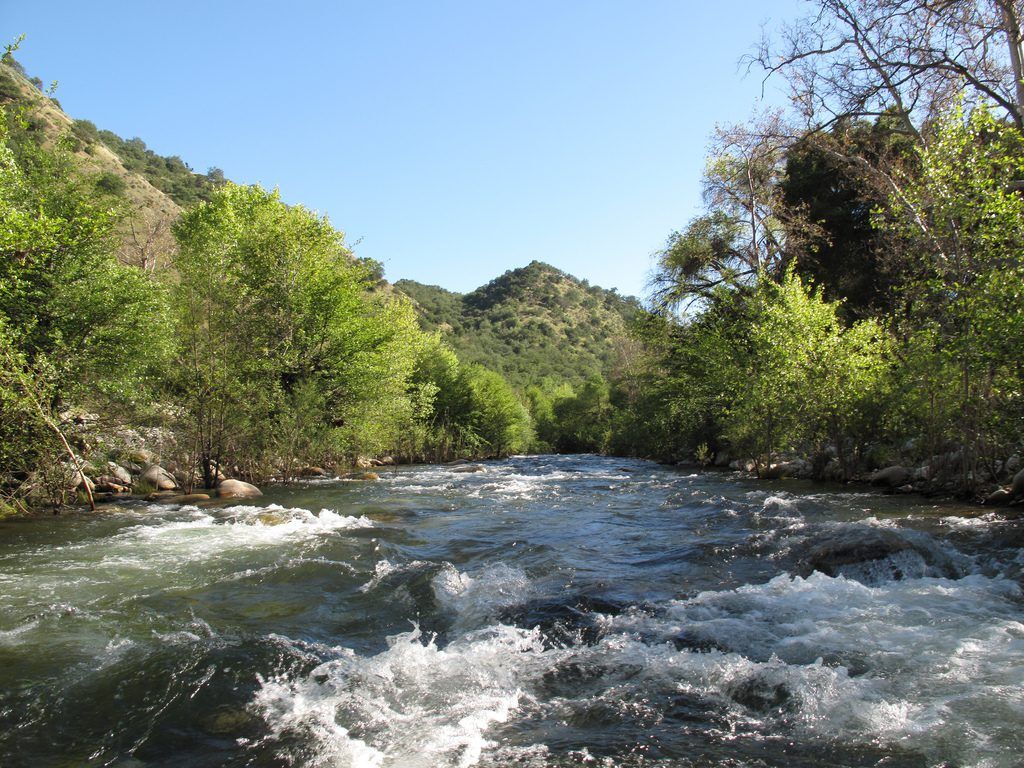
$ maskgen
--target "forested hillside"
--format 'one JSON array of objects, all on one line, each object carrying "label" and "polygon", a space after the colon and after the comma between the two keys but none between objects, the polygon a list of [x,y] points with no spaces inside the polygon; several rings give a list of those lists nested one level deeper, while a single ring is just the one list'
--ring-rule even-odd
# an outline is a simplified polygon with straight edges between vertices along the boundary
[{"label": "forested hillside", "polygon": [[639,302],[578,279],[542,262],[534,261],[522,268],[511,270],[466,295],[408,280],[399,280],[394,285],[414,301],[424,330],[439,331],[464,360],[479,363],[502,374],[520,389],[547,378],[577,384],[592,376],[606,374],[613,363],[617,346],[623,342],[629,320],[640,311]]}]

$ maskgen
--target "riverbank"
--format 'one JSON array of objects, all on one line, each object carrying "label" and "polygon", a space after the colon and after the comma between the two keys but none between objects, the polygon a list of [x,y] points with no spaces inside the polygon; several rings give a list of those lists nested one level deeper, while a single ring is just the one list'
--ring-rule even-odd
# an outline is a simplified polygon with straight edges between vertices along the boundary
[{"label": "riverbank", "polygon": [[844,486],[871,488],[886,494],[915,495],[925,498],[944,498],[990,507],[1018,506],[1024,503],[1024,462],[1015,454],[986,468],[965,470],[962,451],[951,451],[922,462],[883,462],[869,469],[857,464],[845,469],[834,453],[816,457],[803,456],[796,454],[781,454],[768,461],[757,461],[753,459],[732,459],[727,452],[722,451],[701,461],[681,462],[677,464],[693,468],[740,472],[752,478],[766,480],[797,479]]}]

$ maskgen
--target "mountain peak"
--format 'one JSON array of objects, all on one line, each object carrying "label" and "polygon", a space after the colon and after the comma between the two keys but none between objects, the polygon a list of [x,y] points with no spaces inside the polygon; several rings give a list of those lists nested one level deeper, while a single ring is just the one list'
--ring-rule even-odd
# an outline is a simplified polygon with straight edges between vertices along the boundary
[{"label": "mountain peak", "polygon": [[535,260],[522,267],[512,269],[465,295],[405,280],[397,281],[396,286],[415,301],[424,329],[440,331],[464,360],[480,363],[503,374],[513,384],[522,387],[547,377],[575,383],[607,370],[618,338],[624,334],[626,321],[639,309],[638,301],[587,283],[546,263]]}]

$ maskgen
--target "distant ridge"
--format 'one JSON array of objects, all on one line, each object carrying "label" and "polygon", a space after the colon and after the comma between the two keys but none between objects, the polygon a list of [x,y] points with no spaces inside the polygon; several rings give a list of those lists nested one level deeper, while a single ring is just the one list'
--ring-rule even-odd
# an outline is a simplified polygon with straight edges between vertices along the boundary
[{"label": "distant ridge", "polygon": [[464,361],[479,363],[501,373],[514,385],[521,388],[547,377],[560,381],[580,382],[592,375],[606,373],[611,364],[618,341],[624,335],[627,322],[640,309],[638,300],[587,283],[544,262],[533,261],[524,267],[511,270],[469,293],[461,294],[409,280],[398,280],[394,285],[416,303],[422,326],[427,331],[439,330]]}]

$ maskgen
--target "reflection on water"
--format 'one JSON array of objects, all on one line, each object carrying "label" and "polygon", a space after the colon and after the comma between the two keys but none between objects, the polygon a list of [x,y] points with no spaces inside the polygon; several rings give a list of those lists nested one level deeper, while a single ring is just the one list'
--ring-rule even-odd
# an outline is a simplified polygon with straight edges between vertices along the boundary
[{"label": "reflection on water", "polygon": [[592,457],[531,457],[488,463],[484,473],[454,473],[446,467],[399,468],[373,482],[319,481],[273,490],[258,503],[221,507],[136,506],[104,515],[0,523],[0,764],[7,766],[744,766],[1017,766],[1024,751],[1024,603],[1021,595],[1024,537],[1020,523],[951,506],[796,483],[757,484],[728,474],[697,475],[638,461]]}]

